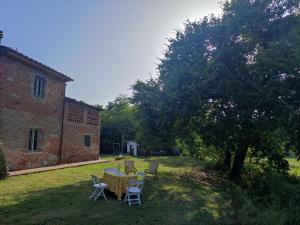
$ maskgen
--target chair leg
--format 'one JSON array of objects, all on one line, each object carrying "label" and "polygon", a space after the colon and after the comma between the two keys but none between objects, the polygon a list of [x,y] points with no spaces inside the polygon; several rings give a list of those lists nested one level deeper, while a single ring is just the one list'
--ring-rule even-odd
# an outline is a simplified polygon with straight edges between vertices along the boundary
[{"label": "chair leg", "polygon": [[140,194],[138,194],[138,199],[140,207],[141,205]]},{"label": "chair leg", "polygon": [[104,189],[101,189],[101,192],[105,200],[107,200],[106,196],[104,192]]},{"label": "chair leg", "polygon": [[128,203],[131,208],[131,202],[130,195],[128,195]]},{"label": "chair leg", "polygon": [[96,194],[97,190],[96,190],[88,197],[90,198],[94,198],[94,197]]},{"label": "chair leg", "polygon": [[95,189],[97,190],[94,192],[96,192],[94,196],[94,200],[96,201],[101,195],[101,191],[99,189]]},{"label": "chair leg", "polygon": [[97,188],[92,194],[90,197],[91,198],[95,200],[95,201],[101,196],[103,196],[106,201],[107,199],[103,189],[101,189]]},{"label": "chair leg", "polygon": [[140,188],[141,190],[141,194],[143,194],[143,186],[144,186],[143,184]]}]

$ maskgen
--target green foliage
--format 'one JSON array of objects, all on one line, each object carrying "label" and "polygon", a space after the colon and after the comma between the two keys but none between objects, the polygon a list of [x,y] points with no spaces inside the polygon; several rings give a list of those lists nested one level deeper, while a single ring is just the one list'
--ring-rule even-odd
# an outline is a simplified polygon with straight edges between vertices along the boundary
[{"label": "green foliage", "polygon": [[195,133],[191,136],[191,135],[187,138],[183,140],[179,139],[177,140],[176,144],[178,148],[182,151],[183,155],[190,156],[201,160],[208,159],[214,161],[212,162],[217,162],[224,158],[222,156],[220,153],[223,150],[218,150],[216,147],[212,146],[206,146],[203,142],[201,136]]},{"label": "green foliage", "polygon": [[236,198],[234,204],[242,207],[237,207],[238,211],[237,213],[239,224],[253,224],[270,225],[274,224],[291,225],[300,223],[300,208],[299,204],[300,198],[300,182],[299,177],[288,177],[276,172],[271,167],[263,169],[257,166],[249,165],[246,168],[242,185],[243,189],[239,189],[236,193]]},{"label": "green foliage", "polygon": [[172,106],[167,103],[167,100],[162,94],[160,86],[157,80],[152,79],[146,82],[138,81],[132,86],[133,94],[132,101],[137,108],[137,116],[138,126],[137,139],[142,145],[145,150],[149,150],[162,149],[171,147],[175,146],[175,133],[172,128],[174,123],[173,110]]},{"label": "green foliage", "polygon": [[157,79],[146,82],[138,82],[134,87],[134,101],[143,117],[141,126],[145,129],[144,139],[148,139],[149,145],[152,140],[159,143],[171,142],[172,138],[183,140],[193,155],[201,158],[202,154],[197,153],[203,149],[194,135],[199,136],[205,145],[221,149],[220,155],[224,155],[224,151],[233,153],[234,157],[231,174],[232,180],[239,180],[248,148],[258,157],[269,159],[271,165],[282,171],[286,171],[289,165],[283,158],[283,151],[287,146],[299,149],[299,142],[300,75],[299,45],[300,41],[300,18],[298,12],[300,0],[237,0],[226,1],[223,7],[223,14],[220,18],[212,17],[206,17],[200,21],[194,22],[186,21],[185,28],[176,32],[176,36],[170,39],[165,54],[158,67],[159,75]]},{"label": "green foliage", "polygon": [[116,98],[113,102],[109,102],[108,104],[101,113],[102,124],[101,129],[101,143],[102,147],[108,147],[112,148],[113,143],[121,143],[120,147],[124,146],[125,139],[134,139],[135,135],[136,120],[135,119],[136,112],[135,107],[130,104],[128,97],[124,95],[120,95],[120,96]]},{"label": "green foliage", "polygon": [[7,168],[6,161],[3,150],[2,151],[1,143],[0,145],[0,180],[3,179],[5,179],[7,176]]}]

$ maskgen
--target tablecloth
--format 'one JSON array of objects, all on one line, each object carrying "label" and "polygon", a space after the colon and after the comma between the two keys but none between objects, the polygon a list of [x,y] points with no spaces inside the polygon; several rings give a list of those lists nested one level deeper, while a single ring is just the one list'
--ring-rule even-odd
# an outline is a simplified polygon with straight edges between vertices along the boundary
[{"label": "tablecloth", "polygon": [[116,194],[118,198],[118,200],[121,200],[122,194],[125,193],[126,193],[126,187],[128,187],[131,180],[136,180],[137,178],[137,176],[133,175],[126,175],[122,173],[109,172],[105,171],[103,176],[102,181],[108,185],[108,187],[107,189]]}]

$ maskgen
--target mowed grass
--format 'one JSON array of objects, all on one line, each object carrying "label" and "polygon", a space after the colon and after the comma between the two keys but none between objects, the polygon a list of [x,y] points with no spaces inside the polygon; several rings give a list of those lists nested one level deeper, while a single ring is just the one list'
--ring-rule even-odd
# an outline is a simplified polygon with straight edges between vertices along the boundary
[{"label": "mowed grass", "polygon": [[138,171],[142,171],[147,168],[148,161],[156,159],[160,161],[159,172],[159,180],[154,180],[151,176],[147,177],[142,198],[142,206],[134,206],[130,207],[115,197],[112,193],[107,192],[108,201],[101,200],[93,201],[88,198],[93,190],[90,175],[95,174],[102,177],[104,168],[111,167],[116,167],[120,162],[123,167],[124,161],[116,161],[108,157],[111,161],[107,163],[97,164],[51,171],[14,177],[10,177],[4,181],[0,181],[0,224],[90,224],[205,224],[232,224],[231,220],[233,212],[231,205],[232,190],[227,185],[217,186],[203,184],[184,176],[180,176],[181,172],[196,168],[202,168],[204,164],[197,160],[186,157],[133,158]]},{"label": "mowed grass", "polygon": [[291,157],[287,159],[289,163],[290,169],[290,174],[294,174],[295,175],[300,176],[300,161],[298,160],[294,157]]}]

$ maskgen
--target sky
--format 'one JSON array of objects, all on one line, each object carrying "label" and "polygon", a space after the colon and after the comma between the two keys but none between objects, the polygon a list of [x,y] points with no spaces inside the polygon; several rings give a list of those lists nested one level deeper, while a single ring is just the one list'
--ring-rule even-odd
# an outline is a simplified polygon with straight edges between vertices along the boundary
[{"label": "sky", "polygon": [[176,29],[181,29],[186,18],[193,21],[212,13],[216,15],[221,15],[220,0],[42,0],[0,0],[0,28],[4,33],[2,44],[12,48],[68,76],[72,77],[74,81],[67,84],[66,96],[81,100],[91,104],[97,104],[106,105],[109,101],[113,101],[119,94],[131,94],[130,87],[139,79],[143,81],[157,76],[156,68],[159,61],[158,59],[163,57],[163,52],[167,43],[167,39],[173,37]]}]

